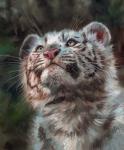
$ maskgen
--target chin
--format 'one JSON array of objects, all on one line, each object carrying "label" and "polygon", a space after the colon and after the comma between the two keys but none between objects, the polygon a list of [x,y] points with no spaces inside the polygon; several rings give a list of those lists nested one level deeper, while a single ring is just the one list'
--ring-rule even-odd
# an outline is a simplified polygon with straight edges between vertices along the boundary
[{"label": "chin", "polygon": [[75,82],[68,72],[63,68],[57,65],[50,65],[50,66],[43,70],[42,74],[41,75],[41,81],[44,87],[46,87],[50,89],[51,90],[57,91],[58,90],[62,87],[65,87],[70,85],[71,84],[75,84]]}]

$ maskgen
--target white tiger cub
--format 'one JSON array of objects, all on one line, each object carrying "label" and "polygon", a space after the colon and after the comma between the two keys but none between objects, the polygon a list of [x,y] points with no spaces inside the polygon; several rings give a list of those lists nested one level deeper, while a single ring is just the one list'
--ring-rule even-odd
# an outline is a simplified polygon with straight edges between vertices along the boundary
[{"label": "white tiger cub", "polygon": [[29,35],[24,41],[21,47],[20,53],[21,61],[21,65],[20,67],[23,74],[22,82],[24,86],[24,92],[27,100],[33,107],[36,111],[36,117],[34,118],[32,128],[29,137],[29,150],[124,150],[124,100],[118,83],[118,79],[116,75],[116,69],[114,65],[114,58],[112,52],[112,47],[110,43],[111,37],[109,30],[106,26],[98,22],[93,22],[78,31],[70,30],[63,30],[59,32],[50,32],[41,37],[34,34]]}]

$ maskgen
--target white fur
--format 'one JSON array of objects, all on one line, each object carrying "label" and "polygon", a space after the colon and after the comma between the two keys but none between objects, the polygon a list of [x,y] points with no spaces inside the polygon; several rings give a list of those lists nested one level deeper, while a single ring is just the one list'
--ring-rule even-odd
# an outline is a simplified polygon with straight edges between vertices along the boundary
[{"label": "white fur", "polygon": [[[105,138],[105,144],[101,150],[123,150],[124,142],[124,133],[123,135],[124,127],[124,111],[123,109],[124,105],[124,101],[120,100],[121,94],[121,90],[118,84],[117,76],[116,74],[116,70],[114,66],[114,60],[108,67],[106,71],[106,77],[105,90],[107,94],[107,98],[104,100],[106,103],[104,107],[104,110],[96,112],[102,118],[96,118],[93,123],[89,128],[87,134],[83,134],[82,136],[78,136],[70,137],[64,135],[60,136],[55,136],[53,137],[52,133],[49,132],[48,125],[51,123],[53,123],[56,129],[61,129],[68,132],[69,133],[71,133],[80,121],[81,119],[80,114],[76,115],[74,116],[76,117],[71,118],[70,122],[67,121],[67,114],[65,114],[65,110],[63,109],[70,109],[74,106],[67,103],[68,104],[63,104],[59,105],[55,105],[48,107],[44,107],[46,103],[50,102],[54,97],[51,97],[42,101],[39,100],[34,102],[33,103],[34,109],[37,105],[37,111],[38,113],[34,119],[33,127],[31,132],[32,134],[31,140],[33,141],[31,143],[33,150],[39,150],[42,148],[42,144],[43,144],[38,137],[38,130],[40,126],[44,127],[45,131],[46,131],[47,137],[51,138],[54,141],[56,150],[82,150],[82,146],[84,150],[90,150],[89,147],[96,138],[101,136],[105,133],[104,132],[102,128],[103,123],[105,122],[107,118],[111,113],[111,112],[115,114],[115,119],[112,127],[113,129],[119,126],[120,130],[116,132],[115,133],[112,138],[108,141]],[[102,52],[107,51],[104,53],[106,57],[110,52],[112,47],[107,45],[110,43],[111,37],[108,29],[102,24],[97,22],[93,22],[87,26],[82,30],[79,32],[85,33],[90,43],[86,45],[90,51],[92,47],[93,42]],[[61,69],[58,70],[57,74],[60,78],[59,82],[63,81],[61,82],[67,83],[71,85],[75,84],[75,82],[80,82],[84,76],[85,73],[82,73],[78,79],[76,81],[67,73]],[[91,34],[90,31],[91,27],[92,28],[96,29],[97,28],[106,32],[103,42],[103,43],[97,41],[95,33]],[[47,43],[48,45],[52,44],[56,42],[60,42],[59,39],[60,33],[55,32],[53,33],[46,34],[47,38]],[[52,71],[49,71],[49,69],[46,69],[42,72],[41,79],[43,83],[46,80],[49,75],[52,75]],[[43,118],[43,113],[48,112],[52,111],[51,110],[56,113],[52,113],[49,117]],[[44,93],[50,94],[50,90],[46,88],[42,88]],[[68,33],[70,34],[70,37],[75,35],[74,34],[77,32],[72,31]],[[114,110],[113,111],[114,105],[118,105],[116,106],[119,107]],[[56,75],[56,70],[54,70],[54,75]],[[109,50],[107,54],[107,52],[108,48]],[[87,52],[83,52],[86,53],[87,56]],[[89,69],[92,69],[92,65],[91,68]],[[63,50],[64,52],[64,47]],[[100,64],[100,59],[99,62]],[[86,115],[88,114],[83,114]]]}]

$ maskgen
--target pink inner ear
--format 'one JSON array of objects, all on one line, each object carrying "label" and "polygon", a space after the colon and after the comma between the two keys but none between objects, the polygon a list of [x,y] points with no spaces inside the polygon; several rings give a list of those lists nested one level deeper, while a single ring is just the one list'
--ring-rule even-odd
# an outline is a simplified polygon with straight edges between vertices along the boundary
[{"label": "pink inner ear", "polygon": [[103,42],[104,40],[104,32],[102,31],[100,31],[96,29],[92,29],[92,32],[97,34],[96,35],[97,40]]},{"label": "pink inner ear", "polygon": [[104,38],[104,32],[102,31],[97,31],[96,38],[97,36],[97,40],[103,42]]}]

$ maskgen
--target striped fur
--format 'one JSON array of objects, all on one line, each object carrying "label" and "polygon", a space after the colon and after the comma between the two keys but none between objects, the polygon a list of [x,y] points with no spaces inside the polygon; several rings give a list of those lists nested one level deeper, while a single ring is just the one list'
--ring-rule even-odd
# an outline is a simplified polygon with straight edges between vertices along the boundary
[{"label": "striped fur", "polygon": [[[117,145],[123,148],[123,142],[122,140],[123,136],[120,131],[123,130],[123,121],[118,122],[123,119],[123,101],[119,102],[118,100],[121,95],[121,91],[118,85],[118,80],[116,74],[116,70],[114,66],[114,58],[112,54],[110,41],[111,37],[109,31],[105,25],[94,21],[79,31],[65,30],[58,32],[50,32],[41,37],[37,35],[29,35],[24,41],[21,48],[20,55],[22,59],[21,68],[23,75],[22,82],[24,86],[24,92],[27,100],[33,107],[37,113],[32,126],[29,145],[31,145],[30,150],[103,150],[113,150],[117,147],[115,143],[117,138]],[[51,50],[54,48],[59,49],[59,53],[51,60],[44,57],[44,52],[47,50]]]}]

